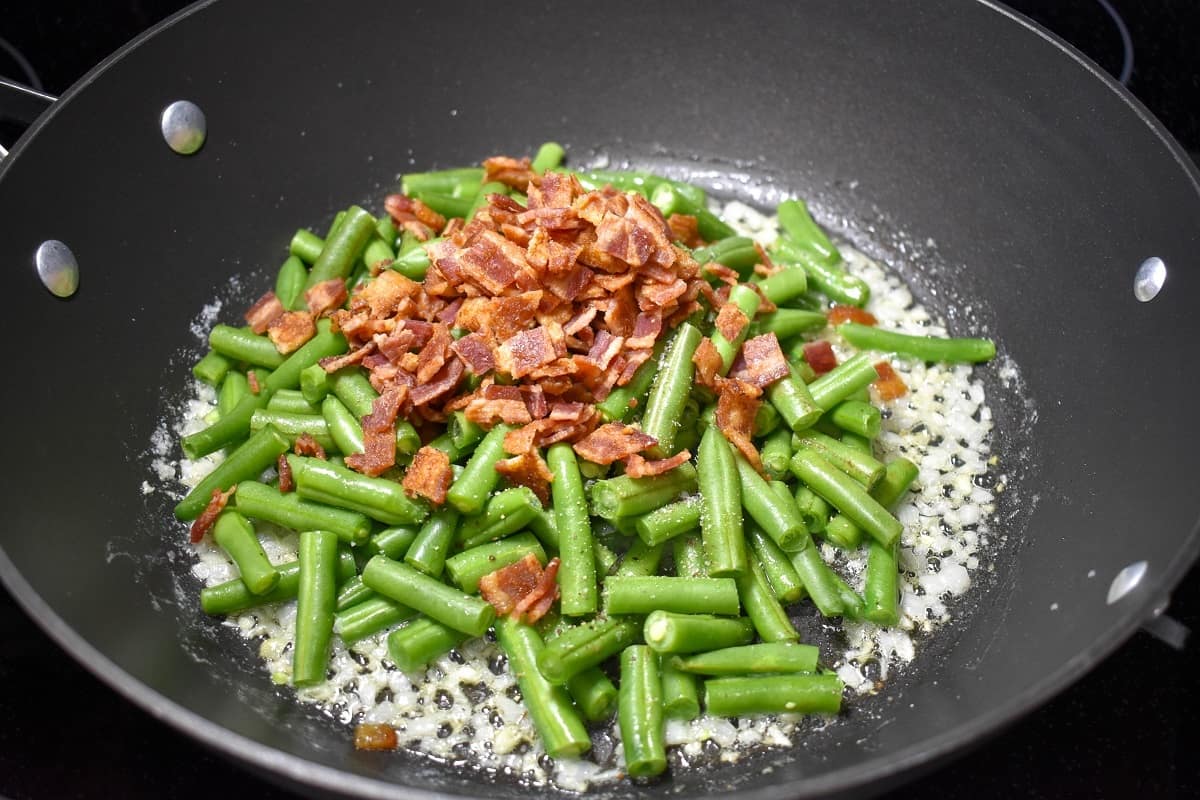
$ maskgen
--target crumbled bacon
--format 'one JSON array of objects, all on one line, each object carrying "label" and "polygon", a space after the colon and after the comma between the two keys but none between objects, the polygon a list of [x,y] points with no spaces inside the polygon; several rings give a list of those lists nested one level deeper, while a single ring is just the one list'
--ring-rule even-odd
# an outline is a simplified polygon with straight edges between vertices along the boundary
[{"label": "crumbled bacon", "polygon": [[516,619],[531,623],[536,621],[547,612],[558,594],[556,579],[559,562],[557,558],[551,560],[544,570],[535,554],[529,553],[521,560],[486,575],[480,579],[479,587],[482,597],[493,606],[499,615],[510,615]]},{"label": "crumbled bacon", "polygon": [[846,322],[853,322],[865,325],[872,326],[877,325],[877,320],[874,315],[859,307],[847,305],[835,305],[827,312],[827,318],[830,325],[836,326]]},{"label": "crumbled bacon", "polygon": [[700,385],[715,389],[717,379],[723,363],[722,357],[709,337],[704,337],[693,354],[692,361],[695,366],[696,380]]},{"label": "crumbled bacon", "polygon": [[533,591],[528,594],[517,603],[513,613],[528,624],[535,623],[549,612],[554,602],[559,596],[559,591],[557,583],[557,575],[560,565],[560,560],[557,556],[549,561]]},{"label": "crumbled bacon", "polygon": [[761,459],[751,440],[756,416],[760,405],[760,390],[752,385],[736,379],[727,379],[720,383],[715,420],[718,427],[726,437],[746,458],[757,471],[762,472]]},{"label": "crumbled bacon", "polygon": [[292,471],[289,463],[286,454],[280,454],[277,459],[276,465],[279,481],[279,492],[286,493],[293,491],[295,487]]},{"label": "crumbled bacon", "polygon": [[485,337],[480,334],[473,333],[459,339],[452,344],[451,348],[473,374],[481,376],[495,369],[495,357]]},{"label": "crumbled bacon", "polygon": [[599,427],[584,438],[574,444],[573,448],[578,455],[588,461],[598,464],[607,465],[648,449],[659,443],[656,438],[644,433],[632,426],[619,423],[609,423]]},{"label": "crumbled bacon", "polygon": [[907,394],[908,388],[888,361],[880,361],[875,366],[876,372],[879,377],[873,384],[881,401],[894,400]]},{"label": "crumbled bacon", "polygon": [[373,401],[372,412],[363,417],[362,424],[364,447],[364,452],[345,455],[346,467],[370,476],[378,476],[395,465],[395,421],[403,404],[408,397],[408,386],[401,385],[390,388]]},{"label": "crumbled bacon", "polygon": [[285,355],[292,353],[312,338],[316,333],[316,329],[314,317],[309,311],[290,311],[284,313],[270,323],[267,333],[279,353]]},{"label": "crumbled bacon", "polygon": [[553,480],[552,474],[537,450],[532,448],[510,458],[497,461],[495,468],[496,472],[502,475],[514,486],[523,486],[531,489],[541,502],[545,505],[550,503],[550,484]]},{"label": "crumbled bacon", "polygon": [[373,340],[345,355],[325,357],[318,362],[326,372],[331,373],[352,365],[362,362],[365,357],[377,350],[377,344]]},{"label": "crumbled bacon", "polygon": [[268,326],[287,311],[274,291],[268,291],[245,313],[244,318],[255,334],[262,334],[268,330]]},{"label": "crumbled bacon", "polygon": [[327,460],[327,455],[322,445],[309,433],[303,433],[296,437],[293,446],[293,451],[298,455],[315,457],[323,460]]},{"label": "crumbled bacon", "polygon": [[217,518],[225,507],[229,499],[235,493],[236,485],[223,492],[220,488],[213,488],[209,502],[201,513],[193,522],[190,529],[190,543],[195,544],[201,541],[215,523]]},{"label": "crumbled bacon", "polygon": [[501,156],[497,156],[484,160],[483,165],[485,172],[484,182],[499,182],[525,193],[533,174],[530,167],[532,161],[528,158],[517,159]]},{"label": "crumbled bacon", "polygon": [[837,367],[837,359],[830,343],[824,340],[807,343],[803,346],[804,359],[818,376],[824,374]]},{"label": "crumbled bacon", "polygon": [[386,751],[395,750],[398,746],[399,742],[396,730],[390,725],[382,723],[360,723],[355,727],[354,742],[355,749],[366,751]]},{"label": "crumbled bacon", "polygon": [[429,446],[422,446],[415,455],[402,480],[402,486],[410,496],[423,496],[436,506],[444,504],[453,476],[448,455],[444,452]]},{"label": "crumbled bacon", "polygon": [[648,460],[638,454],[632,454],[625,459],[625,474],[634,478],[648,477],[662,474],[678,467],[687,462],[691,457],[691,453],[685,449],[668,458],[653,460]]},{"label": "crumbled bacon", "polygon": [[312,314],[319,316],[342,306],[348,298],[345,280],[341,277],[323,281],[306,290],[304,295],[307,307]]},{"label": "crumbled bacon", "polygon": [[688,247],[694,249],[703,245],[704,241],[698,231],[698,222],[696,217],[692,215],[685,215],[676,213],[669,216],[667,222],[673,238]]},{"label": "crumbled bacon", "polygon": [[257,371],[252,369],[246,373],[248,387],[251,394],[256,395],[260,394],[261,388]]},{"label": "crumbled bacon", "polygon": [[715,321],[715,329],[730,342],[735,341],[748,324],[749,320],[744,312],[734,303],[726,302],[720,308]]},{"label": "crumbled bacon", "polygon": [[772,332],[746,340],[741,349],[740,354],[731,367],[730,377],[741,380],[763,389],[789,374],[789,367],[777,340],[776,335]]},{"label": "crumbled bacon", "polygon": [[386,212],[403,228],[410,231],[421,241],[429,240],[433,231],[441,231],[446,225],[445,218],[419,200],[399,194],[386,196],[384,204]]}]

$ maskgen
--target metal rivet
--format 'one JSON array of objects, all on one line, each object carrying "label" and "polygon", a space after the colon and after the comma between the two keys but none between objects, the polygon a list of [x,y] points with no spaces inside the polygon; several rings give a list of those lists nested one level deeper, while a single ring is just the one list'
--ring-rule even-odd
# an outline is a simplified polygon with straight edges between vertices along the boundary
[{"label": "metal rivet", "polygon": [[77,291],[79,280],[78,264],[71,250],[63,242],[56,240],[47,240],[38,247],[35,254],[36,269],[42,282],[54,295],[64,298],[69,297]]},{"label": "metal rivet", "polygon": [[1150,257],[1143,262],[1137,271],[1134,282],[1134,295],[1140,302],[1147,302],[1155,298],[1161,290],[1166,279],[1166,266],[1160,257]]},{"label": "metal rivet", "polygon": [[1107,596],[1107,602],[1110,606],[1120,600],[1138,586],[1148,571],[1148,562],[1140,561],[1127,566],[1116,575],[1109,588]]},{"label": "metal rivet", "polygon": [[163,110],[161,117],[161,128],[164,139],[171,149],[180,154],[189,155],[199,150],[204,143],[206,135],[206,119],[202,110],[191,101],[180,100],[172,103]]}]

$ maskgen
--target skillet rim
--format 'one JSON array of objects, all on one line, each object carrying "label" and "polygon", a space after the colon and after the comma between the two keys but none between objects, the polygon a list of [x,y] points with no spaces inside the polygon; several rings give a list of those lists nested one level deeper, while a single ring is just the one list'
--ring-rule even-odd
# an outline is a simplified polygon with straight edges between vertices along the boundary
[{"label": "skillet rim", "polygon": [[[895,774],[907,779],[1007,727],[1078,680],[1131,637],[1144,622],[1153,617],[1200,554],[1200,523],[1197,519],[1176,557],[1159,576],[1154,591],[1143,592],[1140,599],[1129,600],[1121,615],[1102,636],[1034,684],[971,721],[903,749],[888,758],[789,783],[764,786],[738,794],[748,798],[812,797],[861,789]],[[21,607],[60,648],[117,692],[153,716],[229,758],[263,772],[278,774],[289,782],[340,795],[374,798],[394,797],[397,791],[421,800],[440,800],[462,796],[388,782],[315,763],[233,732],[184,707],[124,671],[62,620],[24,578],[0,545],[0,580]],[[1111,90],[1148,127],[1180,167],[1200,197],[1200,170],[1170,133],[1137,98],[1076,48],[1030,19],[994,0],[973,1],[1046,41]],[[17,160],[42,128],[51,123],[59,111],[118,61],[156,35],[218,1],[199,0],[139,34],[91,69],[27,129],[0,164],[0,188],[10,164]]]}]

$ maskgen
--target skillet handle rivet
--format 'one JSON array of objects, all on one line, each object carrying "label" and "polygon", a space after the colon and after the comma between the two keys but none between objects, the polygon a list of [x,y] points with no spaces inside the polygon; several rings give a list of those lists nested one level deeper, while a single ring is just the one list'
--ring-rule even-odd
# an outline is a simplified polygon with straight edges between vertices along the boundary
[{"label": "skillet handle rivet", "polygon": [[1136,273],[1133,287],[1135,298],[1142,302],[1148,302],[1156,297],[1161,290],[1165,282],[1167,274],[1166,263],[1160,258],[1155,256],[1146,259],[1139,267]]},{"label": "skillet handle rivet", "polygon": [[186,100],[178,100],[168,105],[161,114],[161,129],[163,137],[170,148],[177,153],[189,156],[199,150],[204,143],[206,135],[206,119],[202,110],[195,104]]},{"label": "skillet handle rivet", "polygon": [[1144,561],[1139,561],[1131,564],[1122,569],[1114,578],[1109,588],[1107,596],[1107,604],[1112,605],[1126,596],[1140,584],[1148,571],[1148,563]]},{"label": "skillet handle rivet", "polygon": [[77,291],[79,280],[78,264],[73,253],[67,245],[57,240],[47,240],[40,245],[35,252],[34,261],[39,278],[51,293],[61,298],[68,298]]}]

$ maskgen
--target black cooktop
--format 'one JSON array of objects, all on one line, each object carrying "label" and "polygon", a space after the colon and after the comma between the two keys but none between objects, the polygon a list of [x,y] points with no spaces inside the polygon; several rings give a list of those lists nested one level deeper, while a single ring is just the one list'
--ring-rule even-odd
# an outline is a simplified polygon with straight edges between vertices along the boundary
[{"label": "black cooktop", "polygon": [[[1126,798],[1133,796],[1164,798],[1200,796],[1200,758],[1187,746],[1200,702],[1200,640],[1178,652],[1145,633],[1139,633],[1107,661],[1042,709],[949,764],[890,792],[888,798]],[[67,656],[0,589],[0,795],[12,798],[245,797],[274,800],[294,797],[209,752],[122,698]],[[1200,51],[1194,40],[1200,29],[1200,4],[1193,0],[1014,0],[1009,3],[1069,41],[1126,84],[1195,157],[1200,156]],[[185,4],[177,0],[131,0],[99,4],[68,0],[43,0],[7,10],[0,26],[0,75],[41,86],[57,95],[118,46]],[[1177,590],[1169,613],[1186,626],[1200,629],[1200,568],[1194,568]],[[0,144],[11,145],[13,130],[0,129]]]}]

